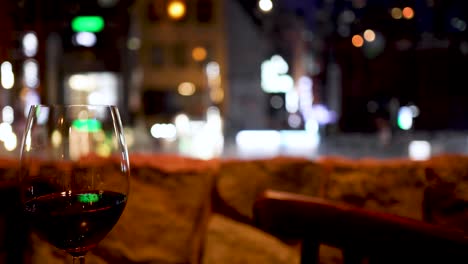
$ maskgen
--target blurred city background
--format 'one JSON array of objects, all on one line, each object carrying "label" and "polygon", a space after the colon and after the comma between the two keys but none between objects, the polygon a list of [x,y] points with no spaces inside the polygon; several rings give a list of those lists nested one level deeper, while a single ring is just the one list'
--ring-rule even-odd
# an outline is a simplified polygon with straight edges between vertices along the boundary
[{"label": "blurred city background", "polygon": [[120,108],[130,152],[169,152],[206,159],[219,156],[247,158],[292,155],[314,158],[326,155],[340,155],[353,158],[367,157],[424,159],[440,153],[468,153],[468,39],[467,34],[468,2],[462,0],[153,0],[1,0],[0,19],[0,151],[2,155],[17,155],[27,112],[31,104],[115,104]]}]

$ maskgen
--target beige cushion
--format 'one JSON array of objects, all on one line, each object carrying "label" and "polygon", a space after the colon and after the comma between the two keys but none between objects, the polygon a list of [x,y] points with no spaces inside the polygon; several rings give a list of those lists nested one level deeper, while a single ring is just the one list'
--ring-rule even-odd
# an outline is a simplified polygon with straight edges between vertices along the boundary
[{"label": "beige cushion", "polygon": [[382,160],[372,159],[364,159],[356,160],[333,157],[329,157],[320,161],[329,171],[324,198],[332,200],[339,201],[370,209],[391,213],[416,219],[422,219],[422,213],[421,206],[423,198],[424,188],[426,184],[424,170],[422,163],[403,159]]},{"label": "beige cushion", "polygon": [[253,204],[259,193],[269,188],[279,190],[292,192],[314,196],[321,196],[323,192],[323,184],[327,176],[327,173],[320,164],[306,159],[289,157],[278,157],[273,159],[248,161],[242,160],[231,160],[222,163],[218,180],[216,185],[218,194],[222,204],[221,207],[228,207],[247,221],[252,219],[253,215]]},{"label": "beige cushion", "polygon": [[208,226],[207,234],[204,245],[203,264],[213,264],[228,263],[232,264],[251,263],[286,264],[299,264],[299,251],[286,245],[273,236],[264,233],[248,225],[237,222],[225,217],[215,214],[211,219]]}]

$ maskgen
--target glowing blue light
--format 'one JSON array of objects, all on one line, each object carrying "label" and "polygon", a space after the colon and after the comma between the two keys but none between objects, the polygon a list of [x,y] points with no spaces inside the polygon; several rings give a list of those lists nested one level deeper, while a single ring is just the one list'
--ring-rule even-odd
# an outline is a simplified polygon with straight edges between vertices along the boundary
[{"label": "glowing blue light", "polygon": [[413,124],[413,112],[411,108],[409,107],[404,106],[400,108],[398,113],[397,124],[399,128],[403,130],[410,130]]}]

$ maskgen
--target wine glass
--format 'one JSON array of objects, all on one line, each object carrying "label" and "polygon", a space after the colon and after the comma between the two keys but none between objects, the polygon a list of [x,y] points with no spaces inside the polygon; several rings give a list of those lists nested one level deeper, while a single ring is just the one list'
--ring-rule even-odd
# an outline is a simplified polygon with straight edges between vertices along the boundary
[{"label": "wine glass", "polygon": [[40,237],[56,247],[69,253],[73,258],[73,263],[84,263],[86,253],[95,247],[109,233],[120,217],[126,205],[129,188],[129,160],[120,117],[117,107],[113,106],[81,105],[33,105],[30,109],[22,141],[20,161],[20,183],[23,208],[28,221],[33,229]]}]

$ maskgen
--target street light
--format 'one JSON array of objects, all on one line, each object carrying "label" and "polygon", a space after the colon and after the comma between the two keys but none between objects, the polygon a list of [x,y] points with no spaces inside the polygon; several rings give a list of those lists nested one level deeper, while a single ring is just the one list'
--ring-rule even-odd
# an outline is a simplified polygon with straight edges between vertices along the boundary
[{"label": "street light", "polygon": [[258,8],[259,7],[261,11],[266,13],[271,11],[273,7],[273,4],[271,0],[259,0],[258,4]]},{"label": "street light", "polygon": [[170,18],[175,19],[173,20],[178,20],[184,17],[186,12],[186,7],[184,2],[182,1],[176,0],[170,2],[167,7],[167,12]]}]

